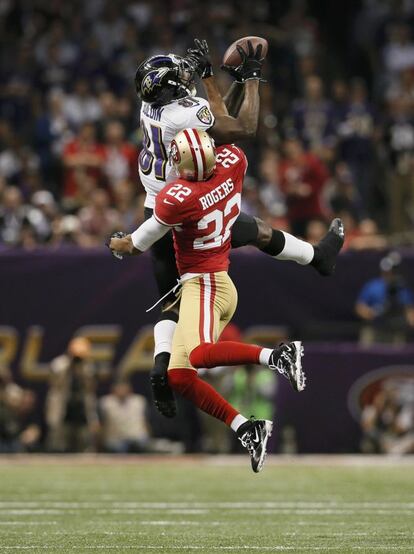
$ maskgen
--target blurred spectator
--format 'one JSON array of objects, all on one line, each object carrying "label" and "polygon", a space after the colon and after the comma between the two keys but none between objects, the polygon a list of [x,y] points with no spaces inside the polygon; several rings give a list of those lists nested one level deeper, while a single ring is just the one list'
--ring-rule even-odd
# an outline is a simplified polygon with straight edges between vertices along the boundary
[{"label": "blurred spectator", "polygon": [[6,377],[3,373],[0,377],[0,453],[30,452],[39,448],[41,433],[41,426],[37,418],[36,405],[36,397],[34,392],[27,389],[23,389],[11,381],[10,376]]},{"label": "blurred spectator", "polygon": [[22,195],[17,187],[7,187],[2,194],[2,204],[0,207],[0,230],[2,241],[11,245],[17,245],[20,240],[20,235],[25,216],[25,212]]},{"label": "blurred spectator", "polygon": [[389,25],[388,30],[388,42],[385,44],[383,52],[385,69],[388,72],[391,79],[395,79],[399,71],[409,68],[414,69],[414,43],[412,39],[412,33],[409,25],[402,22],[397,22]]},{"label": "blurred spectator", "polygon": [[414,293],[405,283],[404,279],[399,270],[401,258],[399,254],[394,252],[382,259],[380,264],[381,276],[366,283],[359,294],[355,308],[356,313],[366,325],[362,328],[360,339],[365,345],[374,342],[401,342],[405,340],[408,328],[414,328]]},{"label": "blurred spectator", "polygon": [[89,82],[85,79],[78,79],[75,83],[73,93],[66,96],[63,102],[63,112],[69,124],[76,129],[87,123],[97,121],[101,115],[101,108],[98,99],[91,92]]},{"label": "blurred spectator", "polygon": [[99,402],[99,411],[101,422],[102,441],[105,451],[117,453],[140,452],[145,452],[149,446],[149,431],[146,419],[146,415],[147,401],[145,397],[134,393],[130,384],[126,382],[119,382],[112,386],[110,394],[102,397]]},{"label": "blurred spectator", "polygon": [[110,199],[108,193],[103,189],[96,189],[91,193],[89,205],[81,209],[79,213],[79,219],[82,231],[89,237],[88,246],[98,246],[102,245],[107,237],[113,232],[121,227],[121,221],[118,212],[114,209],[110,207]]},{"label": "blurred spectator", "polygon": [[311,219],[320,218],[324,216],[321,198],[321,194],[329,176],[326,166],[313,154],[304,150],[299,140],[289,138],[284,144],[284,157],[280,164],[280,188],[286,196],[287,212],[293,234],[305,237],[306,227]]},{"label": "blurred spectator", "polygon": [[297,135],[304,143],[308,147],[316,153],[323,155],[324,148],[332,145],[335,135],[334,122],[331,102],[324,97],[322,79],[318,76],[312,75],[306,78],[305,85],[305,95],[303,99],[299,99],[294,102],[291,117],[291,123]]},{"label": "blurred spectator", "polygon": [[54,246],[71,245],[84,246],[85,242],[83,234],[81,229],[81,225],[78,217],[73,215],[67,215],[65,216],[59,216],[53,221],[51,242]]},{"label": "blurred spectator", "polygon": [[144,194],[137,196],[137,188],[134,182],[127,180],[122,180],[117,183],[113,191],[115,208],[120,216],[120,228],[124,229],[126,233],[135,230],[139,224],[143,221],[143,210]]},{"label": "blurred spectator", "polygon": [[327,186],[325,191],[327,203],[335,215],[339,215],[340,213],[345,211],[351,213],[354,218],[358,219],[360,215],[360,205],[352,174],[347,164],[343,162],[338,162],[334,167],[332,178],[328,181]]},{"label": "blurred spectator", "polygon": [[49,388],[46,400],[46,423],[48,428],[47,445],[48,450],[55,452],[79,452],[89,450],[94,446],[94,434],[96,430],[98,421],[97,416],[94,369],[90,362],[91,344],[86,338],[79,337],[71,340],[68,346],[67,352],[56,358],[50,363],[50,373]]},{"label": "blurred spectator", "polygon": [[408,109],[413,116],[414,114],[414,68],[409,68],[411,69],[406,69],[400,72],[398,81],[392,84],[387,91],[386,95],[386,99],[389,101],[399,98],[406,102]]},{"label": "blurred spectator", "polygon": [[105,140],[104,151],[105,159],[103,171],[111,187],[114,187],[119,181],[130,179],[136,182],[138,178],[138,171],[137,173],[138,161],[137,148],[125,141],[125,132],[122,124],[118,121],[112,121],[107,124],[105,130]]},{"label": "blurred spectator", "polygon": [[339,122],[338,129],[339,142],[338,146],[340,158],[345,162],[349,168],[358,193],[358,212],[364,216],[371,213],[370,208],[372,206],[373,170],[375,152],[374,147],[374,140],[375,121],[373,109],[368,101],[366,85],[362,80],[356,79],[351,83],[349,104],[343,114],[343,119]]},{"label": "blurred spectator", "polygon": [[96,141],[96,132],[93,123],[83,123],[76,138],[67,144],[63,153],[63,159],[66,169],[66,173],[64,187],[64,195],[68,197],[75,197],[78,191],[76,175],[85,173],[89,176],[98,179],[102,176],[102,171],[105,158],[105,152],[103,146]]},{"label": "blurred spectator", "polygon": [[263,203],[272,215],[284,215],[286,211],[285,199],[284,195],[280,189],[279,162],[279,157],[277,151],[268,147],[262,154],[259,169],[259,173],[261,182],[260,191],[260,197]]},{"label": "blurred spectator", "polygon": [[[30,233],[33,237],[34,244],[48,238],[50,234],[50,224],[45,213],[35,205],[33,206],[24,204],[21,192],[17,187],[10,186],[5,189],[2,196],[2,206],[0,206],[0,237],[5,244],[14,245],[24,245],[23,235],[25,231]],[[36,192],[38,201],[42,198]],[[46,191],[47,195],[51,194]]]},{"label": "blurred spectator", "polygon": [[389,178],[390,214],[390,226],[393,232],[400,232],[413,229],[414,221],[414,114],[409,102],[401,96],[390,101],[389,117],[385,127],[385,138],[388,148],[391,170]]},{"label": "blurred spectator", "polygon": [[314,219],[310,220],[306,228],[306,232],[305,236],[306,240],[312,244],[316,245],[326,234],[328,230],[327,222],[323,219]]},{"label": "blurred spectator", "polygon": [[0,175],[6,178],[10,183],[17,184],[21,184],[26,173],[35,170],[39,167],[39,161],[38,157],[31,149],[28,145],[23,144],[22,139],[15,135],[10,135],[7,146],[0,154]]},{"label": "blurred spectator", "polygon": [[281,19],[280,23],[281,27],[286,33],[292,48],[294,48],[299,57],[303,57],[315,53],[318,42],[318,21],[307,14],[307,2],[299,0],[290,3],[290,6],[286,14]]},{"label": "blurred spectator", "polygon": [[[380,250],[386,248],[388,243],[385,236],[381,234],[375,221],[371,219],[364,219],[357,224],[355,223],[348,226],[345,241],[345,247],[354,250],[373,250],[377,249]],[[348,214],[345,218],[349,221],[352,221],[352,215]],[[341,217],[345,216],[342,212]]]},{"label": "blurred spectator", "polygon": [[71,140],[73,136],[66,117],[63,112],[63,103],[64,93],[58,89],[52,89],[48,95],[46,108],[39,117],[35,120],[35,141],[40,160],[41,167],[44,178],[54,183],[55,189],[60,193],[60,187],[57,187],[56,180],[61,180],[60,163],[65,144]]}]

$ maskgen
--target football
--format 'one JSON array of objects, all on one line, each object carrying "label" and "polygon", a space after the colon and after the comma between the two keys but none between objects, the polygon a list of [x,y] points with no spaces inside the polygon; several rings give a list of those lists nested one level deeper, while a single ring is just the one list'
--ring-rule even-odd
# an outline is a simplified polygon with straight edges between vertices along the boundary
[{"label": "football", "polygon": [[242,61],[239,53],[236,46],[240,46],[247,52],[248,47],[247,42],[251,41],[254,51],[258,45],[262,44],[262,57],[266,57],[268,49],[268,42],[265,38],[254,36],[248,36],[239,39],[232,43],[228,48],[225,53],[223,57],[223,64],[230,66],[237,67]]}]

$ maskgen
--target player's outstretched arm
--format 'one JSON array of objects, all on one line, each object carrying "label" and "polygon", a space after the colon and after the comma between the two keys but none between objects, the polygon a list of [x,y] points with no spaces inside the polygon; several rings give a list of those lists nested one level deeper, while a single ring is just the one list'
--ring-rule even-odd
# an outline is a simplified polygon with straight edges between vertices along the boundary
[{"label": "player's outstretched arm", "polygon": [[206,40],[194,39],[195,46],[196,47],[188,50],[187,59],[191,62],[202,81],[211,110],[216,118],[221,115],[228,115],[229,113],[225,102],[218,87],[215,79],[208,45]]},{"label": "player's outstretched arm", "polygon": [[224,65],[224,69],[234,75],[236,74],[240,82],[235,84],[226,99],[231,105],[231,112],[238,116],[230,115],[226,104],[219,90],[213,74],[213,71],[206,41],[195,39],[196,49],[190,49],[188,56],[193,63],[202,79],[212,111],[215,117],[215,123],[209,132],[218,143],[233,142],[240,139],[253,138],[257,131],[260,102],[258,84],[261,79],[261,69],[263,62],[261,55],[262,49],[260,44],[255,51],[249,41],[247,53],[240,47],[238,47],[242,63],[238,68],[231,68]]},{"label": "player's outstretched arm", "polygon": [[139,255],[147,250],[157,241],[170,231],[170,227],[162,224],[152,216],[132,233],[127,235],[121,232],[114,233],[109,240],[108,246],[115,257],[122,259],[125,255],[129,256],[134,255]]},{"label": "player's outstretched arm", "polygon": [[117,232],[112,235],[107,245],[111,251],[114,256],[122,259],[124,255],[138,255],[143,252],[134,247],[131,236],[130,234],[126,235],[121,232]]},{"label": "player's outstretched arm", "polygon": [[235,80],[232,84],[224,97],[222,95],[218,87],[213,73],[213,69],[207,42],[195,39],[195,48],[188,50],[188,57],[194,65],[198,74],[201,78],[206,92],[211,109],[215,117],[222,115],[230,115],[237,118],[244,94],[244,84],[242,74],[242,69],[239,67],[235,68],[223,65],[222,69],[230,74]]},{"label": "player's outstretched arm", "polygon": [[236,118],[238,116],[240,109],[244,96],[244,83],[237,80],[232,83],[223,99],[228,111],[229,115]]},{"label": "player's outstretched arm", "polygon": [[222,144],[234,142],[238,140],[251,138],[255,137],[257,131],[260,105],[259,86],[259,81],[255,79],[247,81],[245,85],[244,97],[237,117],[233,117],[229,115],[223,115],[216,117],[213,127],[208,131],[218,144]]}]

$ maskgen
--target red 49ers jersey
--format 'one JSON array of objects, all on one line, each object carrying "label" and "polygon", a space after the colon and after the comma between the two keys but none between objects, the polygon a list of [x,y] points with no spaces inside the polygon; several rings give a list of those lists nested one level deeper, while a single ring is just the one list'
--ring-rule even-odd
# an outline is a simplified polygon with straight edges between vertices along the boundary
[{"label": "red 49ers jersey", "polygon": [[162,224],[173,227],[174,242],[177,265],[180,275],[188,273],[209,273],[227,270],[229,263],[229,253],[231,246],[231,229],[240,212],[242,186],[247,166],[247,160],[242,150],[234,145],[225,145],[217,148],[216,168],[212,176],[206,181],[195,182],[179,179],[166,186],[157,194],[154,216]]}]

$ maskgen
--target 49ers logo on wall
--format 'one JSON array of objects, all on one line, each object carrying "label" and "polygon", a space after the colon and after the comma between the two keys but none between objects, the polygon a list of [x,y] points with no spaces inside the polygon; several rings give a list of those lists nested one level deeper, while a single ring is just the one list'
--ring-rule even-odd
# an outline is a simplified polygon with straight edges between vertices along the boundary
[{"label": "49ers logo on wall", "polygon": [[383,367],[367,373],[356,380],[350,389],[348,395],[348,406],[351,413],[355,420],[359,422],[362,411],[365,406],[375,404],[385,394],[391,395],[396,405],[400,405],[407,401],[414,402],[414,365],[395,365]]}]

